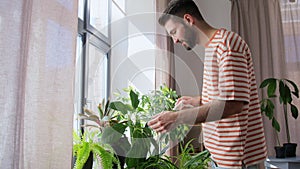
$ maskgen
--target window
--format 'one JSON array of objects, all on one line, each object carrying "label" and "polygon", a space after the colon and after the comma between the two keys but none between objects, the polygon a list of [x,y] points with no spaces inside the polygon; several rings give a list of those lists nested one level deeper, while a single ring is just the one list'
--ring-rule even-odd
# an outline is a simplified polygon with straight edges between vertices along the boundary
[{"label": "window", "polygon": [[113,0],[112,3],[112,22],[116,21],[123,18],[125,15],[126,17],[125,8],[125,0]]},{"label": "window", "polygon": [[74,116],[74,129],[79,131],[83,121],[77,120],[78,114],[83,113],[83,107],[86,107],[90,109],[95,109],[102,99],[106,99],[109,94],[109,90],[108,86],[109,82],[109,66],[110,56],[109,52],[110,44],[110,28],[109,24],[110,20],[111,4],[111,0],[78,0],[78,30],[77,45],[76,66],[74,99],[74,105],[75,109]]},{"label": "window", "polygon": [[96,42],[91,41],[88,45],[88,54],[86,59],[87,79],[86,95],[85,96],[86,101],[85,103],[87,108],[94,111],[94,112],[98,112],[97,107],[97,105],[103,100],[101,99],[107,98],[108,90],[107,92],[108,72],[108,54],[104,51],[108,50],[100,44],[94,43]]},{"label": "window", "polygon": [[[282,20],[284,37],[285,49],[286,62],[290,64],[289,69],[293,67],[297,67],[296,64],[300,63],[299,56],[299,52],[298,45],[300,41],[300,12],[300,1],[293,1],[293,3],[292,4],[290,0],[281,0],[281,8]],[[294,64],[295,66],[291,66]]]},{"label": "window", "polygon": [[77,118],[78,114],[82,113],[81,112],[82,106],[83,101],[81,100],[83,99],[82,94],[82,90],[83,86],[82,82],[83,74],[82,68],[83,68],[82,64],[83,64],[82,56],[83,52],[82,48],[83,44],[83,39],[82,35],[78,34],[77,38],[77,42],[76,59],[75,76],[75,80],[74,99],[74,108],[75,112],[74,119],[74,127],[73,125],[74,130],[79,130],[80,128],[80,123]]},{"label": "window", "polygon": [[109,20],[109,0],[88,0],[88,10],[89,8],[87,27],[88,25],[88,30],[89,30],[95,33],[99,36],[104,35],[104,37],[108,38]]}]

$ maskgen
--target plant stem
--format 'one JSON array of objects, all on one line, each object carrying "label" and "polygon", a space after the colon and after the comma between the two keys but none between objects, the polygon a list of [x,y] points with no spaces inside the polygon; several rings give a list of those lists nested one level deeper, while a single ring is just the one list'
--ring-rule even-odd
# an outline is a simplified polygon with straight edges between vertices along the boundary
[{"label": "plant stem", "polygon": [[278,133],[279,132],[275,131],[276,135],[276,138],[278,146],[282,146],[281,145],[279,138]]},{"label": "plant stem", "polygon": [[285,120],[286,128],[287,140],[289,144],[290,142],[290,138],[289,127],[288,123],[287,110],[287,105],[283,105],[284,110],[284,114]]}]

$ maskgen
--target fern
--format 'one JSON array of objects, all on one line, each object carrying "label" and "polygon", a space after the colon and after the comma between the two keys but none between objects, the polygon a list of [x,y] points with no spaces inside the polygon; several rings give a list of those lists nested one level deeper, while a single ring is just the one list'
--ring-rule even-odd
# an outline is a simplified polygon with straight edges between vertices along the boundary
[{"label": "fern", "polygon": [[97,144],[93,144],[92,149],[93,153],[97,155],[101,158],[101,163],[103,168],[106,169],[111,169],[113,165],[114,159],[113,153],[109,152],[99,145]]},{"label": "fern", "polygon": [[90,144],[87,142],[83,142],[81,146],[83,146],[79,149],[78,150],[76,154],[76,160],[75,167],[73,168],[78,169],[82,169],[88,158],[91,150],[90,149]]}]

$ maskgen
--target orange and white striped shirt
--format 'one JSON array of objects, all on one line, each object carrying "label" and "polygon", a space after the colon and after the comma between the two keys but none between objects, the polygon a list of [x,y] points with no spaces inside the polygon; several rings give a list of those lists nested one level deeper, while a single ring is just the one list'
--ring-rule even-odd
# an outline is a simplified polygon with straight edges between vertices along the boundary
[{"label": "orange and white striped shirt", "polygon": [[259,102],[256,82],[251,54],[247,44],[238,34],[224,29],[219,29],[206,45],[205,52],[205,56],[203,80],[202,101],[203,105],[213,100],[234,100],[248,102],[244,106],[242,112],[218,121],[209,122],[203,123],[204,144],[211,154],[213,159],[219,167],[230,168],[240,168],[244,165],[248,166],[256,164],[264,160],[267,154],[262,119]]}]

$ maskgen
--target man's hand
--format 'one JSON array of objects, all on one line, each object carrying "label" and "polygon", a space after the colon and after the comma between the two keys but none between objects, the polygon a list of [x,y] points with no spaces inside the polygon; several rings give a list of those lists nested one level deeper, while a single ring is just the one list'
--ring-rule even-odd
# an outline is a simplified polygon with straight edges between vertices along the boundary
[{"label": "man's hand", "polygon": [[198,107],[201,106],[201,97],[199,96],[194,97],[188,96],[183,96],[179,98],[175,104],[175,106],[178,110],[182,110],[188,108],[194,107]]},{"label": "man's hand", "polygon": [[178,112],[166,111],[164,111],[159,114],[155,115],[148,123],[149,128],[150,127],[157,132],[162,133],[168,132],[169,131],[177,126],[178,124],[177,117],[178,119]]}]

